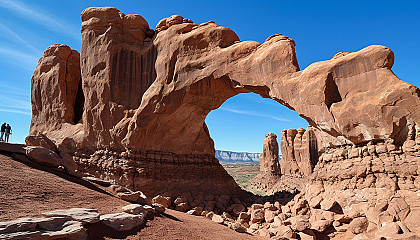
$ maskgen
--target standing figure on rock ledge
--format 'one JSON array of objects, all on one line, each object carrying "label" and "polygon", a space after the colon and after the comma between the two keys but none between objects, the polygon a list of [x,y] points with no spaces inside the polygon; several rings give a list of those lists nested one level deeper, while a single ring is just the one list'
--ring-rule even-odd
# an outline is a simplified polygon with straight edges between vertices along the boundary
[{"label": "standing figure on rock ledge", "polygon": [[12,134],[11,126],[8,124],[7,125],[5,128],[5,142],[8,142],[9,140],[9,135]]},{"label": "standing figure on rock ledge", "polygon": [[3,136],[5,132],[6,127],[6,123],[3,123],[1,127],[1,134],[0,141],[3,141]]}]

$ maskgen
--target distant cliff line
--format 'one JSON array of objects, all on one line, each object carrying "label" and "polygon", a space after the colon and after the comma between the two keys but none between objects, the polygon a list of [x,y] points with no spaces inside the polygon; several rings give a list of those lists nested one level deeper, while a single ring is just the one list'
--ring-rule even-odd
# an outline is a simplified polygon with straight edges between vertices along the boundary
[{"label": "distant cliff line", "polygon": [[[239,164],[240,163],[259,163],[259,155],[262,153],[258,153],[238,152],[219,150],[216,150],[215,153],[215,157],[222,163],[235,163]],[[280,154],[279,159],[282,158]]]}]

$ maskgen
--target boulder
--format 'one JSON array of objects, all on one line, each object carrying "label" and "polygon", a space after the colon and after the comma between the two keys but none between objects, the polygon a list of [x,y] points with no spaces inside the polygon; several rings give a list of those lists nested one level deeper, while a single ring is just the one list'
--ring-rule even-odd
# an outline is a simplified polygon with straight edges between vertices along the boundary
[{"label": "boulder", "polygon": [[213,216],[215,215],[214,212],[208,212],[205,216],[205,218],[212,220]]},{"label": "boulder", "polygon": [[152,200],[152,204],[160,204],[167,208],[171,206],[171,197],[167,197],[159,195],[155,196]]},{"label": "boulder", "polygon": [[98,212],[99,211],[95,209],[77,208],[70,208],[72,209],[57,210],[50,212],[42,213],[43,216],[48,217],[68,217],[76,221],[80,221],[84,224],[90,223],[94,223],[99,222],[100,218],[100,216]]},{"label": "boulder", "polygon": [[83,226],[82,222],[77,221],[73,221],[68,217],[49,217],[45,218],[21,218],[13,221],[7,222],[0,222],[0,238],[3,239],[87,239],[87,230]]},{"label": "boulder", "polygon": [[232,211],[235,216],[239,216],[240,213],[245,211],[246,210],[245,206],[244,206],[241,204],[234,204],[232,210]]},{"label": "boulder", "polygon": [[275,239],[280,239],[284,238],[287,239],[291,239],[296,238],[296,233],[292,230],[290,226],[280,225],[282,226],[278,226],[276,237]]},{"label": "boulder", "polygon": [[62,161],[62,164],[65,168],[68,174],[76,177],[81,178],[83,173],[78,170],[78,165],[73,159],[70,155],[64,152],[60,152],[59,155]]},{"label": "boulder", "polygon": [[265,213],[263,209],[255,209],[257,210],[252,210],[251,212],[251,216],[250,220],[252,223],[263,222],[265,219]]},{"label": "boulder", "polygon": [[54,152],[58,151],[57,150],[57,148],[54,142],[53,142],[47,137],[43,134],[38,134],[36,135],[28,135],[25,139],[25,143],[29,146],[38,146],[46,148]]},{"label": "boulder", "polygon": [[311,228],[311,225],[308,218],[300,215],[294,217],[292,217],[286,220],[285,223],[289,223],[292,230],[301,232],[310,228]]},{"label": "boulder", "polygon": [[131,192],[119,193],[117,194],[121,199],[132,202],[137,202],[141,204],[146,205],[150,204],[150,203],[145,195],[140,191],[135,191],[137,192]]},{"label": "boulder", "polygon": [[151,205],[153,206],[152,207],[156,209],[156,211],[160,213],[163,213],[167,210],[166,209],[163,205],[156,203]]},{"label": "boulder", "polygon": [[349,231],[355,234],[361,234],[359,233],[367,232],[366,231],[368,227],[369,223],[367,219],[368,218],[363,217],[359,217],[352,220],[349,225],[348,228]]},{"label": "boulder", "polygon": [[402,231],[399,225],[395,222],[386,222],[388,223],[383,223],[383,224],[378,230],[375,234],[375,237],[379,238],[383,238],[387,239],[392,238],[398,238],[398,234],[402,233]]},{"label": "boulder", "polygon": [[184,212],[189,209],[188,203],[181,203],[177,205],[176,206],[175,210],[178,211]]},{"label": "boulder", "polygon": [[141,213],[145,213],[146,211],[142,205],[138,204],[131,204],[129,205],[123,206],[122,208],[123,212],[133,214],[135,215]]},{"label": "boulder", "polygon": [[264,214],[265,222],[270,223],[274,221],[274,217],[278,214],[276,213],[278,212],[274,211],[268,209],[266,210],[265,210]]},{"label": "boulder", "polygon": [[187,213],[191,215],[193,215],[200,216],[203,211],[202,207],[194,207],[194,208],[188,211]]},{"label": "boulder", "polygon": [[265,207],[263,206],[265,205],[256,203],[251,205],[251,210],[255,210],[262,209]]},{"label": "boulder", "polygon": [[144,223],[145,222],[145,218],[144,214],[137,214],[137,215],[125,213],[118,213],[114,214],[110,214],[102,215],[100,217],[101,222],[106,225],[118,231],[127,231],[132,229]]},{"label": "boulder", "polygon": [[249,221],[250,217],[250,215],[244,212],[241,212],[238,217],[237,220],[239,222],[244,223]]},{"label": "boulder", "polygon": [[57,153],[50,150],[46,148],[38,146],[27,146],[29,147],[25,147],[26,151],[26,154],[32,161],[42,165],[54,167],[57,167],[64,164],[62,160]]},{"label": "boulder", "polygon": [[238,222],[229,222],[228,225],[228,227],[238,232],[242,233],[246,232],[246,227],[240,223]]},{"label": "boulder", "polygon": [[277,209],[274,205],[269,202],[266,202],[264,205],[264,209],[267,209],[272,211],[276,211]]},{"label": "boulder", "polygon": [[[222,216],[216,214],[212,214],[211,220],[214,222],[221,224],[225,223],[224,222],[224,220]],[[210,216],[209,214],[208,216]]]},{"label": "boulder", "polygon": [[307,231],[297,233],[297,234],[299,237],[299,239],[304,240],[315,240],[317,239],[315,233],[311,230],[305,230]]},{"label": "boulder", "polygon": [[323,232],[334,222],[331,220],[318,220],[320,221],[316,221],[312,223],[311,224],[311,229],[315,230],[319,232]]}]

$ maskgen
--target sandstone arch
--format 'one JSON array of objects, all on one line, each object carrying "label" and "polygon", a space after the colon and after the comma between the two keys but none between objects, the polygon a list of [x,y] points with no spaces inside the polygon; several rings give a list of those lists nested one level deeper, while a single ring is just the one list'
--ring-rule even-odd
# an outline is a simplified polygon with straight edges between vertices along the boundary
[{"label": "sandstone arch", "polygon": [[[150,190],[166,183],[172,176],[179,180],[178,185],[183,181],[189,182],[206,171],[214,171],[206,179],[217,179],[217,183],[202,182],[195,184],[226,184],[233,190],[236,186],[214,158],[214,145],[204,121],[210,111],[217,108],[230,97],[243,92],[254,92],[266,98],[271,98],[296,111],[314,127],[335,136],[342,135],[354,143],[397,138],[405,140],[418,128],[420,93],[417,87],[399,80],[391,71],[394,59],[393,51],[383,46],[370,46],[355,53],[339,53],[330,60],[315,63],[300,72],[294,49],[296,43],[285,35],[272,35],[262,44],[251,41],[241,42],[236,34],[231,30],[211,22],[198,25],[189,20],[177,15],[162,20],[154,31],[150,29],[146,20],[137,14],[126,15],[114,8],[88,8],[82,12],[82,42],[80,58],[80,78],[61,73],[72,73],[78,61],[61,52],[76,52],[63,45],[53,45],[46,50],[37,67],[32,78],[32,94],[33,116],[29,135],[44,134],[57,144],[59,150],[71,153],[86,170],[121,182],[134,188],[150,184]],[[74,103],[78,92],[84,95],[84,104]],[[54,89],[58,97],[49,95],[47,89]],[[198,171],[193,174],[187,174],[191,165]],[[78,86],[81,80],[81,87],[67,87],[63,82]],[[83,112],[82,118],[74,117],[76,113]],[[143,179],[141,184],[135,177]],[[160,180],[152,183],[149,179]]]}]

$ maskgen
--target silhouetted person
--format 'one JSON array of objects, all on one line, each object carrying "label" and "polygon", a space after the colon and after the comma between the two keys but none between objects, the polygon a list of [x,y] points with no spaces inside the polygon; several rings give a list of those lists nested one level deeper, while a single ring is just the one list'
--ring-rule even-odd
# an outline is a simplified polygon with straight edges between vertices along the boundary
[{"label": "silhouetted person", "polygon": [[3,141],[3,137],[5,132],[6,127],[6,123],[3,123],[1,126],[1,134],[0,141]]},{"label": "silhouetted person", "polygon": [[8,142],[9,140],[9,135],[12,134],[12,130],[10,125],[8,123],[5,129],[5,142]]}]

